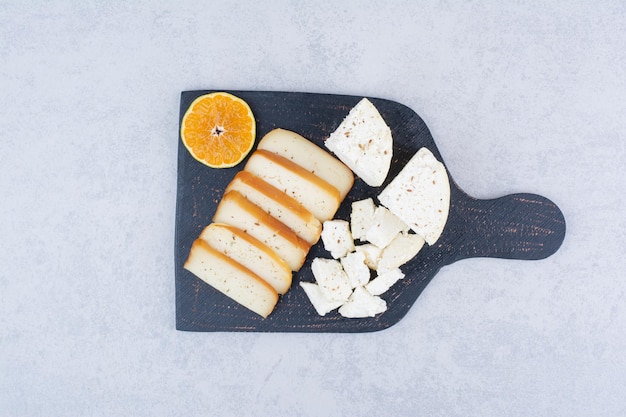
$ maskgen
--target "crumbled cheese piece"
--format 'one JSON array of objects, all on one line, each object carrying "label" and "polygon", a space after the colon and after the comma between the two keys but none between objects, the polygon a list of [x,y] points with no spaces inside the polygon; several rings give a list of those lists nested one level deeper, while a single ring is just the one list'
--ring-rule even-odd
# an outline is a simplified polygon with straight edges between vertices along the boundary
[{"label": "crumbled cheese piece", "polygon": [[[386,206],[376,206],[372,198],[353,202],[350,223],[344,220],[332,220],[324,222],[321,236],[324,246],[334,259],[315,258],[311,267],[317,283],[301,283],[318,314],[323,315],[339,307],[339,314],[351,318],[372,317],[387,310],[386,302],[379,297],[406,275],[399,268],[417,255],[424,245],[425,240],[421,235],[411,232],[411,227]],[[376,277],[370,280],[372,274],[370,270],[378,271]],[[355,246],[356,239],[366,243]]]},{"label": "crumbled cheese piece", "polygon": [[355,250],[354,243],[350,230],[350,226],[348,222],[344,220],[328,220],[323,223],[321,238],[327,251],[331,253],[332,257],[337,259],[342,257]]},{"label": "crumbled cheese piece", "polygon": [[391,131],[374,105],[364,97],[356,106],[352,108],[346,117],[339,126],[329,137],[325,142],[326,147],[330,150],[368,185],[376,187],[382,185],[387,176],[391,163],[393,148],[393,141]]},{"label": "crumbled cheese piece", "polygon": [[365,263],[365,255],[361,252],[353,252],[340,259],[341,264],[349,279],[352,287],[362,286],[368,283],[370,279],[370,270]]},{"label": "crumbled cheese piece", "polygon": [[312,304],[315,309],[320,316],[323,316],[329,312],[339,307],[343,304],[343,301],[331,301],[326,298],[322,290],[319,285],[315,283],[305,282],[300,282],[300,286],[302,287]]},{"label": "crumbled cheese piece", "polygon": [[352,288],[349,279],[338,260],[319,258],[315,258],[312,262],[311,269],[316,281],[326,298],[330,301],[346,301],[352,292]]},{"label": "crumbled cheese piece", "polygon": [[420,251],[424,244],[424,239],[419,235],[411,233],[399,233],[383,251],[378,262],[378,270],[390,270],[401,266],[413,258]]},{"label": "crumbled cheese piece", "polygon": [[407,224],[416,233],[423,237],[428,244],[432,245],[437,241],[445,226],[449,212],[450,198],[450,190],[449,179],[444,165],[436,159],[432,153],[426,148],[421,148],[409,161],[400,172],[378,196],[379,201]]},{"label": "crumbled cheese piece", "polygon": [[376,208],[372,222],[366,233],[366,240],[382,249],[388,245],[400,232],[406,228],[406,224],[386,208],[382,206]]},{"label": "crumbled cheese piece", "polygon": [[386,311],[387,307],[386,302],[379,297],[371,294],[363,287],[357,287],[352,294],[347,302],[342,305],[339,309],[339,313],[343,316],[349,318],[354,318],[373,317],[377,314]]},{"label": "crumbled cheese piece", "polygon": [[380,257],[383,250],[375,245],[370,243],[365,244],[361,245],[355,247],[356,252],[362,252],[365,258],[365,263],[369,268],[373,270],[377,270]]},{"label": "crumbled cheese piece", "polygon": [[370,294],[375,295],[379,295],[385,292],[400,279],[404,278],[404,273],[398,268],[381,272],[380,272],[378,276],[369,282],[365,287]]},{"label": "crumbled cheese piece", "polygon": [[350,219],[352,236],[354,240],[365,240],[367,230],[372,222],[376,207],[372,198],[367,198],[367,199],[356,201],[351,204],[351,214]]}]

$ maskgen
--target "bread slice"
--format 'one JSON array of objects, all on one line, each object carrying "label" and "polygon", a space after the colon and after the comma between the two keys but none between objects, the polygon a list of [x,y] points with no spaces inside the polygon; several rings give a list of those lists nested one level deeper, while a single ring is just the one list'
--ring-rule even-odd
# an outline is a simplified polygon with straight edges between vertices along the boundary
[{"label": "bread slice", "polygon": [[250,270],[273,287],[279,294],[285,294],[290,287],[292,280],[292,274],[288,264],[277,255],[274,251],[252,236],[234,227],[225,224],[213,223],[204,229],[199,237],[206,242],[213,248]]},{"label": "bread slice", "polygon": [[300,269],[310,248],[310,244],[299,237],[285,225],[252,203],[237,191],[230,191],[223,196],[212,221],[216,223],[224,223],[235,227],[249,234],[270,248],[287,263],[292,271],[296,271]]},{"label": "bread slice", "polygon": [[392,132],[374,105],[364,97],[356,106],[352,108],[346,117],[335,131],[325,140],[325,146],[330,150],[368,185],[377,187],[382,185],[386,178],[390,168],[393,148]]},{"label": "bread slice", "polygon": [[450,188],[448,176],[444,165],[436,159],[432,153],[426,148],[421,148],[408,162],[401,171],[385,188],[378,197],[379,201],[426,241],[429,245],[433,245],[439,238],[446,224],[449,211],[450,199]]},{"label": "bread slice", "polygon": [[203,240],[197,239],[192,245],[189,256],[183,267],[219,291],[245,307],[265,318],[272,312],[278,300],[278,294],[269,284],[251,271],[213,248]]},{"label": "bread slice", "polygon": [[244,170],[253,174],[292,197],[301,204],[321,222],[331,219],[337,210],[342,200],[340,193],[334,186],[288,159],[266,150],[256,150],[249,159]]},{"label": "bread slice", "polygon": [[294,231],[297,235],[312,245],[316,243],[320,237],[322,226],[320,222],[316,217],[293,198],[249,172],[241,171],[234,178],[225,190],[227,192],[233,190],[239,192],[248,200],[259,207]]},{"label": "bread slice", "polygon": [[259,143],[257,149],[261,149],[269,151],[279,155],[297,164],[312,173],[318,176],[339,190],[341,200],[345,197],[351,188],[354,182],[354,176],[351,170],[345,165],[325,150],[319,147],[309,140],[294,132],[283,129],[274,129],[265,135]]}]

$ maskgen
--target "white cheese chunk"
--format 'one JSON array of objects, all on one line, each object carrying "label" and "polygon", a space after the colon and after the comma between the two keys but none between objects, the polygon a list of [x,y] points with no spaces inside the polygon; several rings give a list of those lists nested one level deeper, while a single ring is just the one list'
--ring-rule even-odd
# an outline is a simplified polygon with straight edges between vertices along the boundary
[{"label": "white cheese chunk", "polygon": [[423,246],[424,244],[424,239],[419,235],[411,233],[399,233],[392,241],[382,252],[378,264],[378,270],[390,270],[401,266],[416,256]]},{"label": "white cheese chunk", "polygon": [[350,219],[352,236],[354,240],[365,240],[367,230],[372,223],[376,207],[372,198],[367,198],[367,199],[356,201],[351,204],[351,214]]},{"label": "white cheese chunk", "polygon": [[311,269],[316,281],[326,298],[330,301],[346,301],[352,292],[352,288],[349,279],[338,260],[319,258],[315,258],[312,262]]},{"label": "white cheese chunk", "polygon": [[366,232],[366,240],[371,243],[381,248],[386,247],[402,230],[406,228],[406,224],[386,208],[382,206],[376,208],[372,222]]},{"label": "white cheese chunk", "polygon": [[340,259],[341,264],[350,281],[352,288],[365,285],[370,281],[370,270],[365,263],[365,255],[361,252],[352,252]]},{"label": "white cheese chunk", "polygon": [[436,159],[432,153],[426,148],[421,148],[409,161],[401,171],[378,196],[379,201],[392,212],[406,223],[416,233],[423,237],[429,245],[433,245],[439,238],[446,224],[449,211],[450,199],[450,190],[449,179],[444,165]]},{"label": "white cheese chunk", "polygon": [[319,285],[315,283],[305,282],[300,282],[300,286],[302,287],[312,304],[315,309],[320,316],[324,316],[329,312],[339,307],[343,304],[343,301],[331,301],[327,299]]},{"label": "white cheese chunk", "polygon": [[344,220],[328,220],[323,223],[321,236],[325,249],[330,252],[332,257],[336,259],[343,257],[355,249],[354,244],[350,230],[350,226],[348,222]]},{"label": "white cheese chunk", "polygon": [[377,187],[382,185],[387,176],[391,163],[393,148],[393,143],[391,131],[374,105],[364,97],[356,106],[352,108],[346,117],[339,126],[329,137],[324,144],[330,150],[368,185]]},{"label": "white cheese chunk", "polygon": [[363,254],[365,258],[365,263],[369,268],[373,270],[377,270],[379,261],[382,251],[383,250],[375,245],[370,243],[365,244],[361,245],[355,247],[356,252],[364,253]]},{"label": "white cheese chunk", "polygon": [[404,278],[404,273],[398,268],[394,268],[396,269],[389,270],[379,273],[379,275],[368,283],[365,287],[370,294],[375,295],[380,295],[385,292],[400,279]]},{"label": "white cheese chunk", "polygon": [[339,309],[339,313],[343,316],[349,318],[354,318],[373,317],[377,314],[384,312],[387,308],[386,302],[379,297],[371,294],[363,287],[357,287],[352,294],[347,302],[342,305]]}]

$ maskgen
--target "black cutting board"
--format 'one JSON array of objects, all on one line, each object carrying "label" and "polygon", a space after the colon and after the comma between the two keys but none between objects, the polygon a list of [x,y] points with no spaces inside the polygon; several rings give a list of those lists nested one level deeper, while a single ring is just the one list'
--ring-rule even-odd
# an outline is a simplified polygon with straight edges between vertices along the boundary
[{"label": "black cutting board", "polygon": [[[300,281],[314,282],[310,267],[311,260],[316,257],[331,257],[320,242],[311,248],[303,268],[294,275],[291,290],[281,297],[272,315],[264,319],[224,296],[183,268],[193,242],[211,221],[225,188],[237,172],[242,169],[246,161],[233,168],[211,169],[193,159],[182,143],[179,135],[175,253],[176,329],[187,331],[327,332],[366,332],[384,329],[396,323],[406,314],[425,287],[443,266],[469,257],[488,257],[531,260],[541,259],[551,255],[560,247],[565,235],[565,219],[559,208],[545,197],[527,193],[510,195],[490,200],[480,200],[469,196],[457,186],[450,171],[451,199],[450,213],[443,233],[434,246],[425,246],[416,257],[402,267],[406,277],[382,295],[389,309],[373,318],[351,319],[341,317],[336,310],[322,317],[318,315],[299,285]],[[294,131],[324,148],[324,139],[337,128],[352,107],[363,97],[359,96],[305,93],[253,91],[227,91],[246,101],[254,113],[257,125],[257,141],[275,127]],[[378,188],[370,187],[358,178],[335,216],[348,221],[351,202],[369,197],[376,198],[385,185],[392,180],[419,148],[426,147],[445,164],[425,123],[412,109],[393,101],[368,97],[391,128],[394,144],[392,165],[385,184]],[[184,91],[181,96],[180,121],[192,101],[199,96],[218,90]]]}]

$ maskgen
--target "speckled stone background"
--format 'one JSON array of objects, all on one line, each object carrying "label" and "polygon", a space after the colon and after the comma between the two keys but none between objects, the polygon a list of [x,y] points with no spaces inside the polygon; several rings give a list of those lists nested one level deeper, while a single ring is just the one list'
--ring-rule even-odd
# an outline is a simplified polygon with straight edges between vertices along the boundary
[{"label": "speckled stone background", "polygon": [[[342,416],[353,415],[434,416],[580,416],[623,417],[626,413],[626,238],[625,191],[626,165],[626,4],[622,1],[483,2],[343,1],[81,2],[8,0],[0,6],[0,327],[0,416]],[[452,174],[464,191],[484,199],[514,192],[533,192],[552,198],[565,213],[569,233],[559,253],[543,261],[468,260],[443,268],[402,321],[386,331],[368,334],[310,334],[188,333],[175,331],[173,256],[179,92],[202,88],[300,91],[378,96],[407,104],[425,119]]]}]

